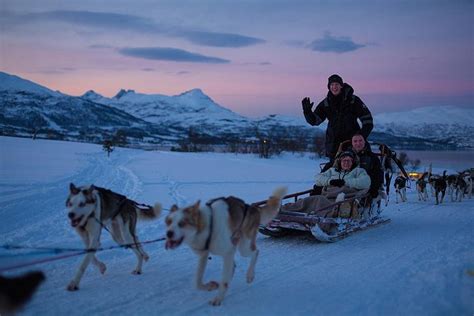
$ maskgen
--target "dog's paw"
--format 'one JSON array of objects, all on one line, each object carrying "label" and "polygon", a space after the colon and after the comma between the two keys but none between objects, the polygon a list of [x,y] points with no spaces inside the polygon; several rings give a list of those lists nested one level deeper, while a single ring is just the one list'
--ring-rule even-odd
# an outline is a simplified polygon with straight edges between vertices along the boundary
[{"label": "dog's paw", "polygon": [[246,275],[247,283],[252,283],[255,277],[255,274],[252,272],[247,272],[247,277]]},{"label": "dog's paw", "polygon": [[71,281],[67,287],[66,289],[69,291],[75,291],[79,290],[78,285],[73,281]]},{"label": "dog's paw", "polygon": [[223,300],[224,299],[219,296],[216,296],[215,298],[210,301],[209,302],[210,305],[215,306],[220,306]]},{"label": "dog's paw", "polygon": [[211,281],[207,283],[205,284],[204,284],[202,289],[204,290],[211,291],[218,289],[219,285],[219,283],[215,281]]},{"label": "dog's paw", "polygon": [[101,274],[105,274],[105,273],[107,269],[106,265],[105,264],[101,262],[102,263],[99,263],[98,267]]},{"label": "dog's paw", "polygon": [[132,274],[135,275],[140,275],[143,273],[141,272],[143,271],[139,270],[136,269],[132,271]]},{"label": "dog's paw", "polygon": [[150,257],[146,254],[143,254],[143,259],[145,262],[149,260]]}]

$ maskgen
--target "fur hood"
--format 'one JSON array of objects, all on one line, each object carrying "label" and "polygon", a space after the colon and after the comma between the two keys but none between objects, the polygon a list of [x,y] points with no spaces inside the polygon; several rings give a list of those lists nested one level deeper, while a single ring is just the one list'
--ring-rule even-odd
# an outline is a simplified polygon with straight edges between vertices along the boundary
[{"label": "fur hood", "polygon": [[341,158],[346,155],[343,155],[348,152],[352,152],[353,163],[351,168],[350,171],[354,170],[355,168],[359,166],[360,162],[360,160],[357,154],[351,150],[347,150],[339,153],[336,156],[336,158],[333,164],[333,168],[334,168],[338,171],[342,171],[341,168]]}]

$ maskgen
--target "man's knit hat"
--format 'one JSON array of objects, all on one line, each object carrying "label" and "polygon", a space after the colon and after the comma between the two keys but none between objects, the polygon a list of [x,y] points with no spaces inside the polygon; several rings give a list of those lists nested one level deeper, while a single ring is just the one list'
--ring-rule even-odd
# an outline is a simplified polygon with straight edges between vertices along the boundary
[{"label": "man's knit hat", "polygon": [[343,86],[343,80],[339,75],[335,74],[331,75],[328,79],[328,90],[329,88],[331,83],[337,82],[338,83],[342,86]]}]

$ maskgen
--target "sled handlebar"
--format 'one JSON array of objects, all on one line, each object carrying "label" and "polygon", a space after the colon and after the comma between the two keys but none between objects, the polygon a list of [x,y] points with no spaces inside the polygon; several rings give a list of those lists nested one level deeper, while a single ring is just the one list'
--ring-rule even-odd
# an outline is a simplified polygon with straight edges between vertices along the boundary
[{"label": "sled handlebar", "polygon": [[[281,199],[295,198],[295,200],[296,202],[296,198],[300,196],[301,195],[308,194],[312,192],[312,189],[308,189],[310,190],[307,190],[299,192],[286,195]],[[257,206],[263,205],[267,203],[267,200],[262,200],[264,201],[260,201],[253,203],[252,204],[252,205]]]}]

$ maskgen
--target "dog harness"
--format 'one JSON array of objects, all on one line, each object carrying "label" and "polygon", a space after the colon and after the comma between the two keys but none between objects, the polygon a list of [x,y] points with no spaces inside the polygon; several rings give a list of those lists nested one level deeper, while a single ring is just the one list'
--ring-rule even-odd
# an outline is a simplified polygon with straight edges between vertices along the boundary
[{"label": "dog harness", "polygon": [[[223,200],[229,205],[228,201],[227,203],[227,198],[223,197],[219,197],[211,200],[207,202],[206,203],[210,210],[209,234],[206,240],[205,246],[204,246],[203,250],[207,251],[209,248],[210,242],[212,237],[213,227],[213,209],[212,204],[217,201],[219,200]],[[237,229],[233,232],[231,237],[231,241],[240,233],[243,223],[247,214],[247,209],[248,211],[249,205],[245,203],[244,202],[245,207],[244,207],[242,220]]]}]

